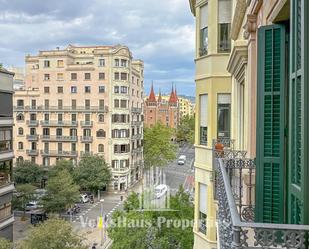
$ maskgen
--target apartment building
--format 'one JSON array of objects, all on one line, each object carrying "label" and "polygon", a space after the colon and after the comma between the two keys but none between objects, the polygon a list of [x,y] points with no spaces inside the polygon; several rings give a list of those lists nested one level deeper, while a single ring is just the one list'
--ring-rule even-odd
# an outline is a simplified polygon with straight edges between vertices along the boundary
[{"label": "apartment building", "polygon": [[178,97],[179,103],[179,108],[180,118],[186,116],[193,116],[194,114],[194,105],[189,99],[182,97]]},{"label": "apartment building", "polygon": [[13,86],[14,90],[20,90],[24,88],[25,76],[25,68],[21,67],[14,67],[10,66],[12,67],[7,67],[7,70],[14,73]]},{"label": "apartment building", "polygon": [[146,99],[144,103],[144,114],[145,120],[144,125],[147,127],[155,126],[154,125],[159,122],[164,125],[171,128],[177,128],[179,121],[179,103],[176,91],[173,86],[170,94],[167,99],[162,97],[160,91],[157,98],[154,91],[153,84],[149,95]]},{"label": "apartment building", "polygon": [[190,0],[191,11],[195,17],[196,21],[196,51],[195,55],[196,71],[195,75],[196,87],[196,105],[195,160],[195,211],[194,244],[194,249],[212,249],[217,247],[217,208],[216,204],[213,184],[214,180],[213,157],[213,144],[215,140],[225,140],[230,138],[231,132],[230,121],[231,123],[231,94],[232,86],[230,73],[226,70],[231,48],[231,41],[230,37],[232,8],[232,0]]},{"label": "apartment building", "polygon": [[26,67],[25,90],[16,91],[14,97],[14,116],[16,124],[14,131],[16,154],[16,160],[30,160],[46,167],[53,166],[58,159],[70,159],[75,163],[87,154],[95,154],[103,156],[112,169],[113,179],[110,187],[114,190],[124,190],[131,186],[140,179],[143,166],[143,69],[143,62],[139,60],[134,60],[129,48],[120,45],[114,46],[93,46],[87,47],[70,45],[65,49],[60,49],[45,51],[41,51],[36,55],[26,57]]},{"label": "apartment building", "polygon": [[13,226],[14,218],[12,212],[11,202],[14,189],[14,185],[11,181],[12,173],[13,159],[14,155],[13,150],[13,138],[12,134],[13,126],[13,78],[14,74],[0,67],[0,237],[3,237],[9,240],[13,240]]}]

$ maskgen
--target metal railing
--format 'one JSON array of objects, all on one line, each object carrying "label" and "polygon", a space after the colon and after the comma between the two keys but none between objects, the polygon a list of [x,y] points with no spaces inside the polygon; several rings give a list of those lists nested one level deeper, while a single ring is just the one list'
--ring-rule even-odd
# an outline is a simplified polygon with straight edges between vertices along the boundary
[{"label": "metal railing", "polygon": [[93,121],[81,121],[80,123],[82,127],[92,127],[93,125]]},{"label": "metal railing", "polygon": [[27,140],[32,141],[37,141],[39,139],[39,135],[28,135],[26,136]]},{"label": "metal railing", "polygon": [[89,143],[93,142],[93,137],[91,136],[80,136],[81,143],[82,142]]},{"label": "metal railing", "polygon": [[41,149],[40,154],[44,156],[59,157],[76,157],[78,156],[78,152],[76,151],[64,151],[48,150],[42,150]]},{"label": "metal railing", "polygon": [[246,152],[242,151],[237,151],[228,149],[214,149],[214,157],[216,176],[216,195],[218,202],[218,220],[219,242],[221,249],[248,249],[257,248],[270,249],[277,248],[296,249],[307,248],[308,244],[308,239],[309,225],[278,224],[264,223],[255,223],[255,202],[254,198],[255,192],[255,161],[251,159],[246,158]]},{"label": "metal railing", "polygon": [[49,120],[42,120],[44,121],[40,121],[41,126],[60,127],[68,127],[73,126],[71,127],[76,127],[78,126],[78,122],[76,121],[65,121]]},{"label": "metal railing", "polygon": [[131,125],[134,126],[139,126],[143,124],[143,122],[141,121],[131,121]]},{"label": "metal railing", "polygon": [[109,110],[108,106],[48,106],[40,105],[38,106],[14,106],[14,111],[27,111],[38,112],[55,111],[74,112],[108,112]]},{"label": "metal railing", "polygon": [[52,135],[54,136],[47,135],[43,135],[40,137],[42,141],[49,141],[66,142],[76,142],[78,141],[78,137],[76,136],[62,136]]},{"label": "metal railing", "polygon": [[142,113],[143,109],[142,111],[142,108],[132,107],[131,110],[132,112],[137,113]]},{"label": "metal railing", "polygon": [[26,123],[28,126],[38,126],[39,125],[39,121],[37,120],[27,120]]},{"label": "metal railing", "polygon": [[32,150],[26,150],[27,155],[32,156],[37,156],[39,154],[39,150],[34,150],[30,149]]}]

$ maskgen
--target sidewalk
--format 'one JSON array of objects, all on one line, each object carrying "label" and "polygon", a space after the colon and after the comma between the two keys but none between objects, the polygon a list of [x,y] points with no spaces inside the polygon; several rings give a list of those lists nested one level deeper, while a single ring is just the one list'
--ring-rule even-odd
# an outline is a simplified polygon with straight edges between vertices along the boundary
[{"label": "sidewalk", "polygon": [[103,233],[103,246],[101,246],[101,229],[97,228],[86,228],[80,231],[79,230],[79,234],[85,238],[85,244],[87,244],[91,246],[94,244],[96,244],[96,248],[99,249],[109,249],[112,243],[111,239],[109,239],[106,233],[107,233],[104,229],[105,236]]}]

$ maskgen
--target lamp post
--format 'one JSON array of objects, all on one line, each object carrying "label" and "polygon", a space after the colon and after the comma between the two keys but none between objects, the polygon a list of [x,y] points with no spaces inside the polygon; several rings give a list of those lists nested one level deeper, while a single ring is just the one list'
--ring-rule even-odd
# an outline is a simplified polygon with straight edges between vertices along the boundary
[{"label": "lamp post", "polygon": [[103,215],[103,205],[104,199],[101,199],[100,202],[101,207],[100,216],[101,214],[100,221],[101,237],[101,246],[103,246],[103,231],[104,227],[102,226],[104,226]]}]

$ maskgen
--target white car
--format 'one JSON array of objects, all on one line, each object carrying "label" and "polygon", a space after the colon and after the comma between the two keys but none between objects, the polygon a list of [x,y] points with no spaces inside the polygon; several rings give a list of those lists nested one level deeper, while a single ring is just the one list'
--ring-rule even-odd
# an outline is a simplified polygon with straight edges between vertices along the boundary
[{"label": "white car", "polygon": [[27,204],[25,209],[26,211],[30,211],[38,209],[44,207],[41,205],[39,205],[37,201],[32,201]]},{"label": "white car", "polygon": [[80,202],[83,203],[88,203],[89,202],[89,198],[88,195],[84,194],[81,194],[80,197]]},{"label": "white car", "polygon": [[178,160],[178,165],[184,165],[186,161],[186,156],[185,155],[181,155]]},{"label": "white car", "polygon": [[156,186],[154,191],[155,193],[155,198],[158,199],[159,199],[167,193],[168,189],[167,185],[163,184],[159,184],[161,185]]}]

